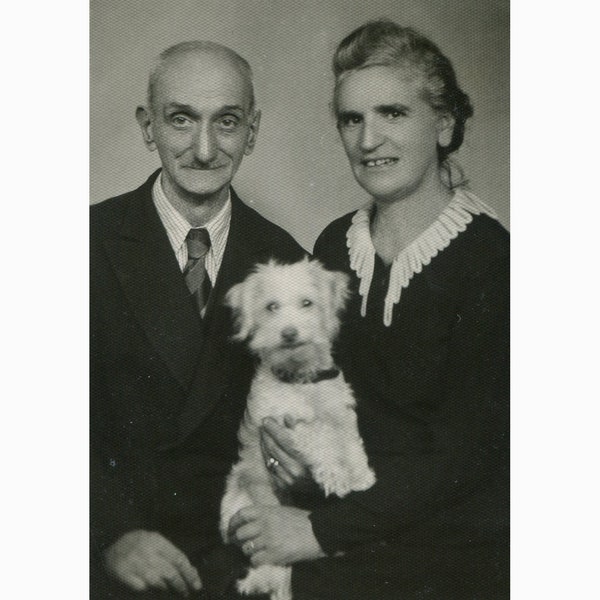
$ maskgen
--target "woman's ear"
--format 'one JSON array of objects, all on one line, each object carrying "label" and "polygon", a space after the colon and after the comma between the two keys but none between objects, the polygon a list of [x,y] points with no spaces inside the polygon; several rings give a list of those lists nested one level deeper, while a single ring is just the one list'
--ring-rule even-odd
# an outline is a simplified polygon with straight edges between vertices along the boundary
[{"label": "woman's ear", "polygon": [[136,118],[140,127],[145,145],[151,151],[157,150],[153,135],[153,118],[149,109],[143,106],[138,106],[136,110]]},{"label": "woman's ear", "polygon": [[455,120],[453,116],[449,113],[445,113],[439,117],[437,126],[438,130],[438,142],[439,146],[444,147],[448,147],[452,140],[454,130]]}]

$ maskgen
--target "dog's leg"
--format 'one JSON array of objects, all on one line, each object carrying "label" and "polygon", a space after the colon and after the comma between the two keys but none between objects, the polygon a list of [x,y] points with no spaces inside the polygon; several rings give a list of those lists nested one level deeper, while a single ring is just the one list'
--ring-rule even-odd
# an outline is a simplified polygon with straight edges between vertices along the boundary
[{"label": "dog's leg", "polygon": [[349,470],[351,479],[351,491],[357,491],[364,490],[370,488],[375,482],[375,474],[368,464],[368,460],[358,428],[356,411],[344,411],[341,427],[336,428],[340,444],[339,448],[343,448],[343,456],[344,462]]},{"label": "dog's leg", "polygon": [[[226,491],[221,506],[221,518],[220,527],[223,540],[227,543],[229,539],[228,529],[231,518],[241,509],[255,504],[270,505],[279,505],[279,501],[271,486],[270,477],[262,458],[262,454],[258,445],[245,446],[240,453],[240,461],[234,465],[227,481]],[[256,568],[250,568],[245,578],[237,582],[238,591],[244,594],[267,593],[271,594],[271,600],[292,600],[291,591],[291,569],[286,567],[266,565]]]},{"label": "dog's leg", "polygon": [[227,480],[226,491],[221,504],[221,512],[220,527],[223,540],[227,543],[228,539],[227,532],[230,520],[240,509],[256,504],[265,505],[279,505],[280,503],[272,488],[269,474],[263,462],[260,450],[250,452],[243,452],[240,461],[235,464]]},{"label": "dog's leg", "polygon": [[312,423],[298,423],[294,429],[295,446],[310,466],[313,477],[322,488],[326,495],[334,494],[341,498],[351,491],[367,489],[375,482],[375,476],[369,465],[360,437],[350,429],[340,428],[329,423],[312,422]]},{"label": "dog's leg", "polygon": [[240,509],[253,504],[251,497],[239,484],[239,473],[234,469],[228,478],[226,491],[221,503],[220,526],[221,535],[224,542],[227,543],[230,541],[228,531],[230,520]]},{"label": "dog's leg", "polygon": [[376,480],[374,472],[369,465],[367,457],[362,442],[360,438],[350,441],[347,445],[347,462],[351,478],[351,491],[359,491],[368,489],[374,484]]},{"label": "dog's leg", "polygon": [[272,600],[292,600],[291,587],[291,567],[286,567],[271,565],[263,565],[258,567],[250,569],[247,576],[243,579],[237,582],[237,588],[240,593],[249,595],[252,594],[264,594],[269,593]]},{"label": "dog's leg", "polygon": [[349,471],[345,467],[343,457],[337,440],[338,436],[332,425],[313,421],[312,423],[298,423],[294,429],[295,446],[309,466],[314,479],[322,488],[326,495],[335,494],[339,497],[347,495],[351,490],[351,479]]},{"label": "dog's leg", "polygon": [[[223,499],[221,523],[222,531],[225,540],[227,540],[227,526],[232,516],[242,508],[256,504],[271,505],[278,505],[279,501],[272,490],[266,469],[264,477],[258,474],[255,468],[250,475],[247,469],[248,463],[238,463],[234,469],[228,490]],[[237,581],[237,590],[244,594],[271,594],[271,600],[292,600],[291,591],[291,568],[271,565],[266,565],[255,568],[250,568],[245,578]]]}]

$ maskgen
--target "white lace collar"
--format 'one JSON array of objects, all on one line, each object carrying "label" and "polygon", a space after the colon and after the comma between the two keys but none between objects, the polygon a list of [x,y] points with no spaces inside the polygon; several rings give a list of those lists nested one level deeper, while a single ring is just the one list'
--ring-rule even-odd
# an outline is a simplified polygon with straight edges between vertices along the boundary
[{"label": "white lace collar", "polygon": [[[391,267],[389,284],[384,306],[384,325],[390,327],[392,320],[393,306],[399,302],[402,289],[407,287],[414,274],[418,273],[465,228],[472,221],[473,215],[485,214],[497,220],[496,213],[471,192],[457,188],[452,199],[433,224],[395,257]],[[366,315],[368,294],[372,279],[375,261],[375,252],[370,233],[370,218],[375,204],[371,201],[368,205],[358,210],[352,220],[352,224],[346,234],[351,267],[360,279],[359,292],[362,298],[361,317]]]}]

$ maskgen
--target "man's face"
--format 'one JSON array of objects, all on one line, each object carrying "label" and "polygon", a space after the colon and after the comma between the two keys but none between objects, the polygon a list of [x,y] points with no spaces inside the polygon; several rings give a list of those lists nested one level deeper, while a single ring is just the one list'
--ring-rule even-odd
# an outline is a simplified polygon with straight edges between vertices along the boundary
[{"label": "man's face", "polygon": [[163,185],[167,196],[170,200],[196,203],[224,197],[244,155],[252,153],[258,129],[260,113],[250,114],[251,91],[250,83],[240,68],[227,57],[207,51],[194,51],[171,58],[162,68],[155,83],[151,110],[138,109],[138,118],[149,149],[157,149],[163,166]]}]

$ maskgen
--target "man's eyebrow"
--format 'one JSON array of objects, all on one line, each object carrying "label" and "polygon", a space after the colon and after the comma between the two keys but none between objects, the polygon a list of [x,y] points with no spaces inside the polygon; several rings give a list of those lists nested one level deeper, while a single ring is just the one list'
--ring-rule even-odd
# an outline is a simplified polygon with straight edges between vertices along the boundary
[{"label": "man's eyebrow", "polygon": [[243,113],[245,113],[246,112],[246,108],[242,106],[238,105],[226,105],[222,107],[221,107],[218,112],[239,111]]},{"label": "man's eyebrow", "polygon": [[190,105],[186,104],[182,104],[174,102],[172,102],[165,105],[165,111],[172,111],[183,112],[188,114],[197,115],[197,111]]},{"label": "man's eyebrow", "polygon": [[375,106],[374,109],[377,113],[382,114],[387,114],[390,112],[397,111],[406,113],[410,112],[410,108],[404,104],[398,103],[391,104],[384,104]]},{"label": "man's eyebrow", "polygon": [[[175,102],[171,102],[165,106],[166,110],[170,111],[174,110],[183,112],[194,115],[199,115],[198,111],[192,106],[187,104],[183,104]],[[234,111],[245,113],[246,111],[245,107],[235,104],[231,105],[225,105],[220,107],[213,112],[218,113],[224,113]]]}]

